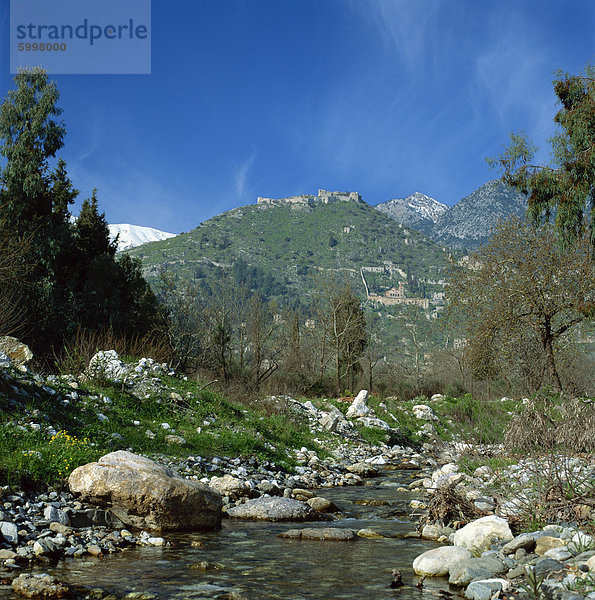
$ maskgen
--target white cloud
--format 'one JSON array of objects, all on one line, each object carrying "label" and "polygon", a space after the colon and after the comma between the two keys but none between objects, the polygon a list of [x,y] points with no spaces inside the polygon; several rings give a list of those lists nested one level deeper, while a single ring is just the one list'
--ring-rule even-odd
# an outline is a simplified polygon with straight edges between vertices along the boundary
[{"label": "white cloud", "polygon": [[436,41],[433,35],[433,31],[437,24],[440,10],[440,4],[432,0],[374,0],[370,2],[363,2],[359,0],[352,0],[352,8],[361,13],[375,28],[379,33],[385,46],[397,51],[403,65],[410,71],[419,71],[423,66]]},{"label": "white cloud", "polygon": [[[476,56],[471,98],[471,103],[478,121],[490,114],[497,118],[504,131],[519,129],[526,130],[539,144],[553,133],[553,117],[555,113],[555,95],[552,88],[554,61],[546,41],[541,40],[538,34],[533,32],[528,23],[516,13],[508,16],[501,15],[492,22],[492,29],[498,33],[487,39],[482,51]],[[523,123],[520,127],[516,123]]]},{"label": "white cloud", "polygon": [[248,181],[250,172],[256,157],[256,149],[254,146],[249,157],[241,163],[235,167],[234,181],[235,185],[235,193],[239,202],[246,203],[251,200],[250,196],[251,192]]}]

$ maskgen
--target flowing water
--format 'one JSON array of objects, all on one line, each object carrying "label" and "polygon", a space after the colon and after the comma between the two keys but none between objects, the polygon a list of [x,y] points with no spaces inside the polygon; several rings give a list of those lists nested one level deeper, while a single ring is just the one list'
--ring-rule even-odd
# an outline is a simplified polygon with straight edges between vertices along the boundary
[{"label": "flowing water", "polygon": [[[264,599],[383,599],[417,600],[438,597],[440,587],[445,581],[425,581],[422,591],[416,587],[411,565],[414,558],[424,551],[436,546],[434,542],[402,537],[405,533],[413,530],[415,525],[408,516],[411,493],[396,491],[398,484],[409,481],[409,473],[391,472],[387,477],[371,480],[367,486],[324,489],[319,494],[330,499],[341,509],[342,518],[334,522],[294,524],[224,520],[222,529],[214,532],[166,536],[175,546],[164,548],[142,548],[107,557],[61,561],[54,569],[45,569],[62,580],[121,594],[133,591],[153,593],[160,599],[186,599],[220,597],[224,589],[231,593],[229,598]],[[358,538],[354,541],[299,541],[279,538],[277,534],[292,528],[331,526],[356,530],[368,527],[387,536],[380,539]],[[391,589],[392,569],[402,570],[405,587]]]}]

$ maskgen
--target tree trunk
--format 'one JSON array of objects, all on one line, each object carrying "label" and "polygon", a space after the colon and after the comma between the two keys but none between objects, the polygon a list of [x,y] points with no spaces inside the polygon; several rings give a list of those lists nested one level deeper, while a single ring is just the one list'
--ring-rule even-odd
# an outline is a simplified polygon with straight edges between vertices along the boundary
[{"label": "tree trunk", "polygon": [[546,357],[546,370],[551,380],[556,391],[561,392],[562,388],[561,382],[556,367],[553,346],[553,336],[551,330],[551,325],[548,319],[541,333],[542,344]]}]

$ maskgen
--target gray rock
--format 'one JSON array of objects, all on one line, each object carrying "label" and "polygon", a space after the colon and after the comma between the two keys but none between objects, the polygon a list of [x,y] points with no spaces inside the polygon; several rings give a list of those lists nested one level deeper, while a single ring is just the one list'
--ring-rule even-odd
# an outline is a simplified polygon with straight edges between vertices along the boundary
[{"label": "gray rock", "polygon": [[0,351],[0,368],[6,369],[11,367],[12,366],[12,362],[6,353]]},{"label": "gray rock", "polygon": [[70,525],[70,520],[68,516],[64,511],[53,506],[49,505],[44,511],[44,518],[50,522],[55,522],[59,523],[63,525]]},{"label": "gray rock", "polygon": [[14,545],[18,544],[18,527],[13,523],[6,521],[2,521],[4,522],[0,522],[0,532],[6,541],[11,544]]},{"label": "gray rock", "polygon": [[551,558],[558,561],[566,561],[572,557],[572,553],[565,547],[560,547],[558,548],[553,548],[547,551],[543,556],[546,557]]},{"label": "gray rock", "polygon": [[84,509],[73,511],[70,516],[70,525],[75,528],[80,528],[96,526],[100,526],[119,529],[124,527],[124,523],[108,511],[101,509]]},{"label": "gray rock", "polygon": [[69,485],[72,492],[81,495],[83,499],[99,506],[109,506],[111,512],[124,523],[137,528],[162,531],[212,529],[220,526],[222,501],[220,494],[202,483],[184,479],[171,470],[148,459],[125,451],[117,451],[103,456],[99,461],[78,467],[69,476]]},{"label": "gray rock", "polygon": [[500,559],[495,556],[488,556],[463,560],[451,566],[449,570],[449,584],[462,587],[467,585],[472,581],[476,579],[489,579],[505,573],[508,569]]},{"label": "gray rock", "polygon": [[563,564],[556,560],[549,558],[544,558],[537,561],[534,566],[534,570],[537,577],[549,577],[554,574],[564,572],[565,568]]},{"label": "gray rock", "polygon": [[34,542],[33,547],[34,553],[39,556],[40,555],[52,555],[57,551],[57,547],[55,543],[51,540],[46,538],[42,538]]},{"label": "gray rock", "polygon": [[250,500],[245,503],[227,510],[228,516],[232,518],[275,521],[301,521],[314,520],[317,514],[312,508],[305,503],[291,498],[271,497],[262,497]]},{"label": "gray rock", "polygon": [[278,535],[282,538],[308,540],[335,541],[351,541],[356,539],[356,535],[352,530],[339,528],[326,527],[324,528],[314,528],[292,529]]},{"label": "gray rock", "polygon": [[507,586],[507,582],[502,579],[490,579],[486,580],[471,582],[465,591],[465,597],[471,600],[490,600],[497,593],[501,592]]},{"label": "gray rock", "polygon": [[502,552],[505,554],[510,554],[515,553],[518,549],[522,548],[527,551],[530,552],[535,548],[537,535],[534,533],[526,533],[516,537],[510,541],[505,544],[502,548]]}]

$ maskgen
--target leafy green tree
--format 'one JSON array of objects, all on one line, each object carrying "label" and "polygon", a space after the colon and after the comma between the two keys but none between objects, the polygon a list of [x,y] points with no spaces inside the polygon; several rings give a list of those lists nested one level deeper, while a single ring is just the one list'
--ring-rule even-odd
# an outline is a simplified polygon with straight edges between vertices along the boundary
[{"label": "leafy green tree", "polygon": [[499,225],[489,243],[471,256],[471,260],[465,268],[453,264],[447,289],[449,317],[464,330],[467,343],[465,348],[467,361],[477,379],[487,379],[500,375],[507,376],[516,369],[518,361],[528,357],[534,372],[541,364],[550,384],[557,390],[562,390],[563,386],[559,368],[559,357],[562,346],[572,341],[570,334],[582,321],[595,315],[595,275],[593,254],[586,234],[569,243],[563,248],[559,247],[553,227],[547,224],[537,229],[520,220],[512,218]]},{"label": "leafy green tree", "polygon": [[51,191],[48,161],[62,147],[65,130],[63,124],[55,119],[63,112],[55,105],[60,97],[55,83],[48,80],[47,74],[40,67],[19,71],[14,79],[18,89],[9,91],[5,100],[0,107],[0,137],[3,141],[0,152],[7,162],[1,173],[0,179],[2,186],[2,212],[17,232],[26,233],[45,227],[54,210]]},{"label": "leafy green tree", "polygon": [[595,246],[595,67],[587,66],[583,74],[573,75],[560,73],[554,83],[554,90],[561,106],[554,119],[558,126],[558,132],[551,140],[553,162],[546,165],[534,165],[533,160],[537,149],[523,132],[511,134],[511,145],[500,155],[487,161],[502,170],[504,180],[529,196],[529,213],[536,222],[548,221],[555,211],[555,222],[562,240],[566,244],[581,234],[586,214],[589,225],[591,244]]},{"label": "leafy green tree", "polygon": [[28,325],[25,339],[38,354],[47,355],[81,326],[93,329],[109,326],[121,333],[138,335],[148,331],[161,316],[156,299],[142,277],[140,264],[130,258],[115,259],[116,247],[109,239],[109,231],[104,215],[99,213],[95,190],[91,199],[84,202],[81,214],[75,225],[71,223],[70,207],[78,194],[68,176],[65,162],[59,158],[54,169],[50,169],[50,161],[63,146],[65,127],[57,120],[62,111],[56,106],[60,94],[43,69],[31,68],[18,72],[15,78],[16,89],[9,91],[0,108],[0,155],[5,158],[5,165],[0,171],[0,222],[3,234],[9,238],[13,247],[20,240],[27,240],[17,257],[27,268],[17,271],[26,275],[20,279],[13,277],[0,285],[9,286],[9,298],[21,300],[19,317]]},{"label": "leafy green tree", "polygon": [[45,72],[37,67],[21,71],[15,76],[16,90],[10,90],[0,108],[0,153],[7,161],[0,173],[0,217],[15,237],[23,236],[30,241],[25,259],[30,267],[27,281],[21,282],[22,288],[19,293],[23,299],[23,319],[30,324],[29,341],[39,350],[47,350],[50,343],[70,321],[72,310],[72,298],[66,286],[70,235],[67,206],[77,194],[69,185],[64,163],[60,162],[55,172],[50,171],[49,161],[63,145],[65,130],[62,123],[57,120],[62,111],[56,106],[59,96],[55,83],[49,81]]},{"label": "leafy green tree", "polygon": [[[323,303],[320,313],[321,317],[321,325],[324,329],[325,337],[328,342],[328,351],[333,352],[334,362],[334,376],[336,393],[340,396],[342,384],[354,388],[356,375],[361,369],[359,362],[368,343],[367,335],[366,320],[360,301],[347,281],[340,285],[335,282],[330,282],[325,285]],[[324,356],[326,342],[322,352]]]}]

